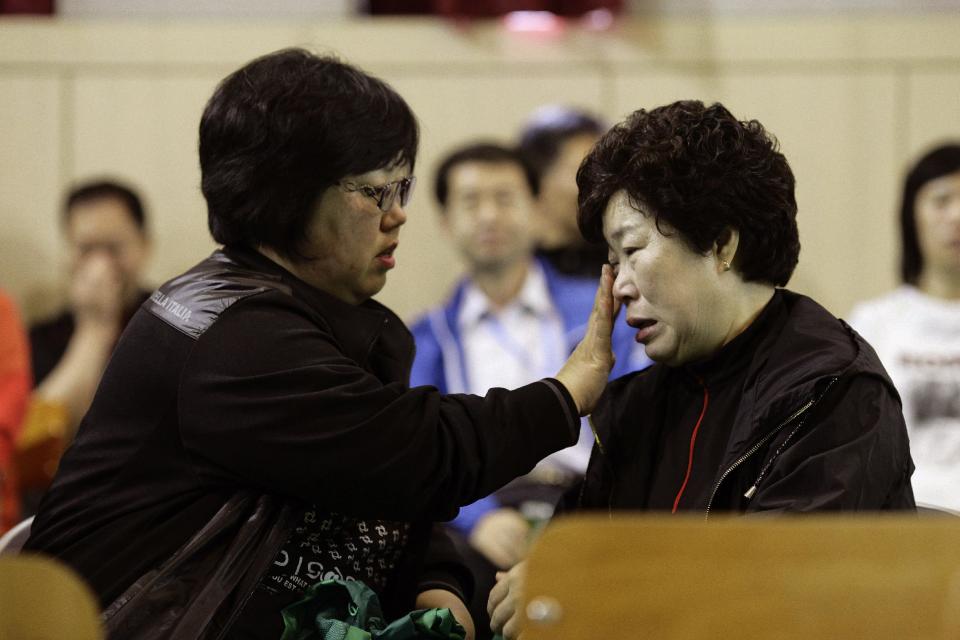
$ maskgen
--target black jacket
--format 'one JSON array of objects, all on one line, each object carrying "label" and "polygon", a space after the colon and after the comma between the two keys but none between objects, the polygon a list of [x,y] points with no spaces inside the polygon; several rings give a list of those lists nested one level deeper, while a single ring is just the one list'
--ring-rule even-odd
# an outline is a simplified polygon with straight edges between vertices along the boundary
[{"label": "black jacket", "polygon": [[[913,469],[899,396],[873,350],[857,333],[809,298],[786,291],[779,292],[787,309],[786,320],[764,334],[751,358],[745,386],[705,513],[717,512],[913,509],[914,503],[910,479]],[[611,382],[591,419],[598,438],[582,487],[570,495],[565,507],[589,509],[645,509],[657,452],[655,447],[664,411],[665,386],[673,379],[669,367],[658,365]]]},{"label": "black jacket", "polygon": [[352,516],[414,522],[410,545],[385,608],[394,612],[410,606],[418,588],[440,586],[459,591],[446,552],[423,565],[432,520],[450,519],[458,509],[528,471],[542,457],[575,441],[579,426],[573,401],[561,384],[547,379],[514,391],[494,390],[486,396],[442,396],[431,387],[408,388],[407,381],[414,352],[411,335],[396,315],[374,301],[350,306],[309,286],[257,253],[239,248],[219,251],[193,269],[162,286],[134,317],[120,340],[91,407],[41,507],[26,548],[60,557],[87,579],[106,608],[107,630],[115,637],[221,638],[308,505]]}]

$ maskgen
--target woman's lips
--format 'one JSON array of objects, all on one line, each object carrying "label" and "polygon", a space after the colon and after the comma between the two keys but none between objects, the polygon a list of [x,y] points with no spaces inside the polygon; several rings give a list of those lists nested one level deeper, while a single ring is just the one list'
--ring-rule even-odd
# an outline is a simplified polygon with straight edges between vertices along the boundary
[{"label": "woman's lips", "polygon": [[376,259],[380,265],[387,269],[393,269],[396,265],[396,259],[393,254],[397,247],[397,244],[393,244],[386,250],[377,255]]},{"label": "woman's lips", "polygon": [[645,343],[652,336],[656,329],[658,322],[651,319],[635,319],[628,321],[628,324],[638,330],[635,336],[635,340],[640,343]]}]

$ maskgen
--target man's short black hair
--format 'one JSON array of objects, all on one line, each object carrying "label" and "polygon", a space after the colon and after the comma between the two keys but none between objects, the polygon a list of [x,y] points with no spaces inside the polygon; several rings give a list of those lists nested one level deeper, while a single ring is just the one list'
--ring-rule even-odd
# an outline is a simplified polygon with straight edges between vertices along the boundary
[{"label": "man's short black hair", "polygon": [[79,183],[70,188],[64,200],[62,219],[64,224],[68,223],[76,206],[106,199],[114,199],[120,202],[128,212],[142,234],[146,236],[147,230],[146,212],[142,199],[132,187],[112,179],[102,179]]},{"label": "man's short black hair", "polygon": [[225,245],[268,246],[293,261],[307,258],[304,251],[307,230],[317,200],[325,190],[347,176],[407,164],[414,166],[418,144],[418,124],[409,106],[388,84],[330,56],[320,56],[292,47],[253,60],[222,80],[207,104],[200,123],[199,148],[203,193],[207,202],[209,228],[215,240]]},{"label": "man's short black hair", "polygon": [[601,119],[584,111],[569,107],[551,105],[540,109],[528,120],[520,134],[519,150],[541,178],[546,173],[556,160],[564,144],[572,138],[582,135],[601,136],[608,128]]},{"label": "man's short black hair", "polygon": [[449,190],[449,176],[453,169],[459,165],[473,162],[491,164],[515,164],[522,170],[531,194],[535,197],[539,194],[540,183],[539,176],[517,149],[494,143],[483,142],[461,147],[451,152],[441,161],[436,172],[435,183],[435,196],[442,209],[446,206]]},{"label": "man's short black hair", "polygon": [[757,120],[739,121],[719,102],[707,107],[700,101],[680,101],[648,111],[640,109],[605,134],[586,158],[577,175],[579,190],[579,227],[589,240],[602,240],[603,214],[611,197],[622,188],[633,203],[652,212],[658,225],[662,221],[677,231],[694,250],[706,254],[729,227],[739,231],[740,239],[734,265],[745,281],[757,281],[782,286],[788,282],[797,264],[800,248],[796,218],[795,179],[785,158],[779,151],[777,142]]},{"label": "man's short black hair", "polygon": [[901,241],[901,278],[904,283],[916,285],[924,267],[924,260],[918,239],[915,207],[917,195],[924,185],[932,180],[960,171],[960,143],[948,143],[929,150],[912,167],[905,178],[900,211]]}]

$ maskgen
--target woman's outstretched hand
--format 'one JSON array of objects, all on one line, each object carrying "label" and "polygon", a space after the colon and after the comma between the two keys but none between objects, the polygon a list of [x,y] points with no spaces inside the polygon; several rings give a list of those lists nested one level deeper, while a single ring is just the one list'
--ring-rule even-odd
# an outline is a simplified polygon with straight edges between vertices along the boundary
[{"label": "woman's outstretched hand", "polygon": [[593,410],[605,386],[614,362],[614,357],[611,345],[611,336],[613,325],[619,306],[615,302],[612,292],[614,277],[610,265],[604,265],[599,285],[585,335],[559,372],[556,377],[568,390],[577,406],[580,415],[587,415]]}]

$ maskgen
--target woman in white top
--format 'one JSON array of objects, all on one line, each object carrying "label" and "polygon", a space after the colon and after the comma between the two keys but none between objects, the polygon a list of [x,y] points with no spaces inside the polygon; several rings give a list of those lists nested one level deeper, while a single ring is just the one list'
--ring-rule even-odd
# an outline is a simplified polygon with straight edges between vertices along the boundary
[{"label": "woman in white top", "polygon": [[851,324],[873,345],[901,394],[916,470],[912,480],[917,502],[960,510],[960,143],[938,146],[920,158],[906,176],[901,209],[902,255],[901,272],[903,285],[884,296],[861,304],[851,314]]}]

